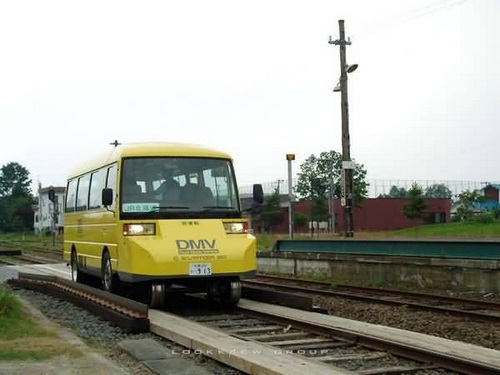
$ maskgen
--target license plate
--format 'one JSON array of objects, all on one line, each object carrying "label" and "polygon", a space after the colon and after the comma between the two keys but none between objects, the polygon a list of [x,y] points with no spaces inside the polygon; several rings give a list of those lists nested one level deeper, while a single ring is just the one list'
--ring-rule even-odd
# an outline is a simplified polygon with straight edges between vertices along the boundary
[{"label": "license plate", "polygon": [[200,276],[205,275],[211,275],[212,271],[211,264],[209,263],[191,263],[189,269],[189,275],[195,276],[200,275]]}]

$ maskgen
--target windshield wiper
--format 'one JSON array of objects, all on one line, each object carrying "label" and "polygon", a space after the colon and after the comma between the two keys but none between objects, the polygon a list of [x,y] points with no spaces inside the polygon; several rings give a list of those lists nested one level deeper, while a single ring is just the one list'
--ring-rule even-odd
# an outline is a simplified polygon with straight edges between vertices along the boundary
[{"label": "windshield wiper", "polygon": [[208,212],[216,210],[235,210],[235,207],[233,206],[221,206],[215,205],[213,206],[205,206],[201,207],[204,209],[200,212]]},{"label": "windshield wiper", "polygon": [[162,209],[188,209],[192,207],[186,206],[158,206],[160,207],[156,207],[156,212],[157,212]]}]

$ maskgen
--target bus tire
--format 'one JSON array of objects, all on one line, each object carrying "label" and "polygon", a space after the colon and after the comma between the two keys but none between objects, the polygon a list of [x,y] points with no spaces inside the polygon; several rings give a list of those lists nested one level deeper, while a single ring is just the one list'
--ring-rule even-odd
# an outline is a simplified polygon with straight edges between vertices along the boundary
[{"label": "bus tire", "polygon": [[226,283],[225,287],[220,297],[220,302],[223,307],[235,307],[238,303],[241,297],[241,284],[239,279],[228,279]]},{"label": "bus tire", "polygon": [[103,254],[102,259],[101,276],[102,282],[102,286],[105,291],[112,293],[116,293],[119,288],[119,281],[118,276],[114,272],[112,266],[111,258],[109,253],[106,249]]},{"label": "bus tire", "polygon": [[94,278],[91,276],[83,272],[79,267],[78,262],[77,251],[73,248],[71,255],[71,260],[70,264],[71,268],[71,273],[72,281],[89,285],[92,285],[94,282]]},{"label": "bus tire", "polygon": [[83,282],[81,273],[78,267],[77,255],[76,250],[72,250],[71,255],[71,273],[72,281],[75,282]]},{"label": "bus tire", "polygon": [[149,298],[148,305],[153,308],[161,308],[165,307],[167,294],[168,286],[165,282],[153,282],[150,286]]}]

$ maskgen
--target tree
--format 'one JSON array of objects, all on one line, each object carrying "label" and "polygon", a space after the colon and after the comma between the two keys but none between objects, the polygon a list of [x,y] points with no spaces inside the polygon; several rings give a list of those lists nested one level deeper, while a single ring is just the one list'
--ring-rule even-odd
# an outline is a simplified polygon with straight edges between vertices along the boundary
[{"label": "tree", "polygon": [[[312,154],[300,167],[301,171],[295,189],[298,195],[303,199],[309,200],[313,201],[317,196],[326,197],[330,189],[330,184],[332,184],[333,190],[333,196],[338,197],[342,196],[341,195],[342,155],[336,151],[332,150],[327,152],[321,152],[319,158]],[[368,183],[366,181],[366,171],[362,164],[357,164],[353,172],[354,198],[354,204],[359,206],[367,196]]]},{"label": "tree", "polygon": [[293,216],[293,222],[295,230],[298,227],[303,227],[307,225],[308,223],[308,217],[305,215],[299,212],[295,212]]},{"label": "tree", "polygon": [[[328,221],[328,199],[330,194],[332,194],[332,199],[336,197],[341,197],[342,155],[338,152],[333,150],[326,152],[321,152],[319,158],[312,154],[300,167],[302,169],[295,187],[295,191],[301,199],[310,201],[309,221],[313,222]],[[367,196],[366,170],[362,164],[357,164],[353,172],[353,201],[355,206],[360,206],[362,202]],[[311,225],[311,234],[315,231]]]},{"label": "tree", "polygon": [[31,206],[34,204],[34,199],[28,195],[23,197],[16,197],[0,198],[0,230],[7,232],[19,232],[33,229],[34,214]]},{"label": "tree", "polygon": [[319,222],[328,220],[328,212],[327,199],[323,196],[317,196],[312,199],[311,205],[312,221]]},{"label": "tree", "polygon": [[384,194],[379,196],[381,198],[407,198],[408,196],[408,191],[403,187],[397,187],[396,185],[392,185],[388,194]]},{"label": "tree", "polygon": [[424,194],[426,198],[452,198],[453,195],[451,190],[444,184],[434,184],[427,187]]},{"label": "tree", "polygon": [[456,207],[456,212],[455,219],[459,221],[465,221],[471,219],[473,215],[474,211],[474,205],[478,203],[484,202],[485,197],[481,195],[478,191],[474,191],[466,190],[458,195],[457,198],[458,198],[454,203]]},{"label": "tree", "polygon": [[321,184],[319,173],[317,169],[318,160],[315,155],[310,155],[300,167],[301,171],[297,183],[294,189],[302,199],[311,200],[318,193],[317,186]]},{"label": "tree", "polygon": [[403,211],[406,217],[412,220],[419,219],[423,218],[424,211],[426,207],[422,189],[417,183],[413,183],[411,188],[408,191],[408,203],[403,207]]},{"label": "tree", "polygon": [[328,211],[327,200],[323,195],[318,195],[312,198],[310,209],[310,221],[312,222],[311,229],[311,236],[315,233],[314,223],[316,226],[316,228],[319,232],[319,223],[322,222],[328,221]]},{"label": "tree", "polygon": [[262,226],[265,231],[272,230],[272,226],[276,224],[281,220],[282,214],[281,210],[280,201],[279,188],[276,188],[274,192],[270,195],[266,197],[262,205],[260,214],[260,218]]},{"label": "tree", "polygon": [[0,171],[0,197],[13,196],[27,196],[31,195],[31,190],[30,185],[32,181],[29,178],[29,172],[26,168],[15,162],[11,162],[3,166]]},{"label": "tree", "polygon": [[31,192],[30,186],[31,182],[28,170],[16,162],[12,162],[0,168],[0,231],[13,232],[18,231],[29,230],[33,228],[33,213],[32,206],[35,202]]}]

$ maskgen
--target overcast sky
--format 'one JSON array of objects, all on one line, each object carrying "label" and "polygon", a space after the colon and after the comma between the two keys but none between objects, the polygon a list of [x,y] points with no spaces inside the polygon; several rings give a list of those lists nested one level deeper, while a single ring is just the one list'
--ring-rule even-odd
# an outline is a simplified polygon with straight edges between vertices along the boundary
[{"label": "overcast sky", "polygon": [[339,77],[339,47],[327,44],[329,36],[338,39],[338,19],[345,19],[346,34],[353,42],[347,49],[347,63],[359,63],[359,68],[349,76],[351,156],[366,167],[369,179],[461,180],[498,181],[499,177],[500,103],[500,0],[476,0],[284,1],[280,0],[226,1],[42,1],[0,1],[0,166],[15,161],[29,169],[33,182],[64,187],[66,176],[74,163],[106,149],[111,141],[168,141],[198,143],[221,149],[234,157],[239,185],[287,178],[286,153],[295,153],[294,173],[308,156],[332,149],[341,151],[340,93],[331,92]]}]

